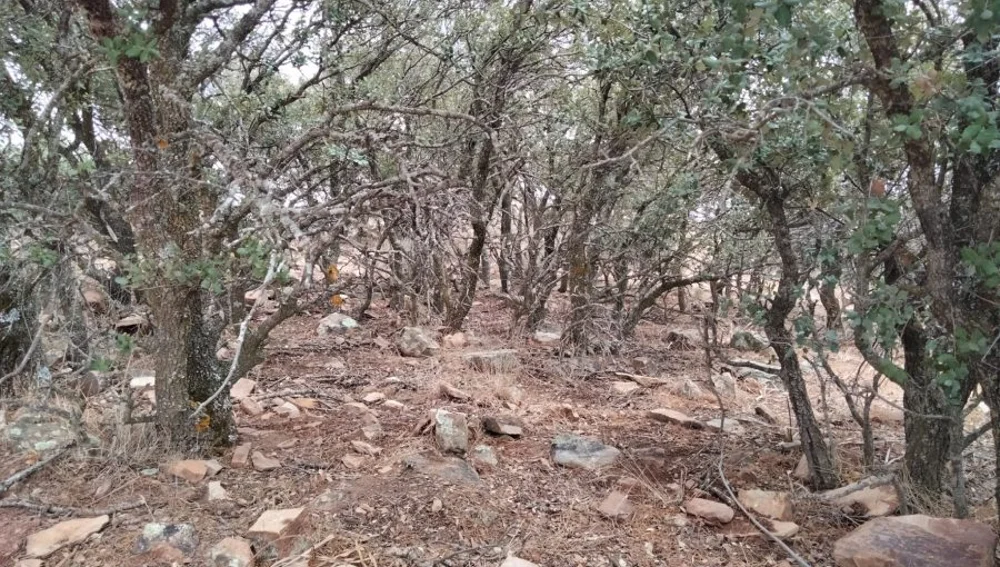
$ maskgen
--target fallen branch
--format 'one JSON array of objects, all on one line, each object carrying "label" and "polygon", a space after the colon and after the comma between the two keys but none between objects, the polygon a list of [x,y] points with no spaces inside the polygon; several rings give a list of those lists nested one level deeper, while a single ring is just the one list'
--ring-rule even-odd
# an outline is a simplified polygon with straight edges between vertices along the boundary
[{"label": "fallen branch", "polygon": [[90,516],[112,515],[117,513],[142,507],[146,505],[145,499],[108,508],[102,509],[94,509],[71,507],[66,507],[33,502],[26,500],[13,498],[9,499],[0,500],[0,508],[20,508],[46,514],[57,515]]},{"label": "fallen branch", "polygon": [[0,496],[14,485],[47,465],[62,456],[71,447],[76,443],[72,441],[54,453],[46,458],[16,473],[0,484]]},{"label": "fallen branch", "polygon": [[864,489],[887,485],[893,483],[893,475],[887,475],[883,476],[873,476],[840,488],[833,489],[809,496],[819,499],[830,500],[835,500]]},{"label": "fallen branch", "polygon": [[740,359],[735,359],[731,360],[723,360],[722,362],[726,365],[736,367],[742,367],[749,368],[776,375],[781,371],[780,366],[774,366],[761,363],[755,361]]}]

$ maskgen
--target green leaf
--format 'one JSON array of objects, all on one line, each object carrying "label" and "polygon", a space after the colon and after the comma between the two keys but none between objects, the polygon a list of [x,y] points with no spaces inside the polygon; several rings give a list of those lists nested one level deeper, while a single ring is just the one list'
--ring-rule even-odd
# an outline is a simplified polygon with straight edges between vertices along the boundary
[{"label": "green leaf", "polygon": [[791,6],[786,3],[781,3],[776,8],[774,12],[775,19],[782,27],[790,27],[792,16]]}]

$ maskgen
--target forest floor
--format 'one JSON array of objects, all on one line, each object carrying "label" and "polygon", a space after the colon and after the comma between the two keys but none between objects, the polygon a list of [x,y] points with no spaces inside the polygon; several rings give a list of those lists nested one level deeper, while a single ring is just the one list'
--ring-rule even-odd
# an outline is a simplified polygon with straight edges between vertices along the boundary
[{"label": "forest floor", "polygon": [[[102,451],[76,451],[14,486],[4,497],[67,507],[105,509],[141,501],[141,507],[117,513],[101,534],[47,557],[45,566],[208,564],[209,550],[223,538],[243,536],[263,511],[304,506],[305,521],[294,537],[299,550],[313,545],[309,566],[498,566],[510,554],[543,566],[790,566],[786,553],[751,527],[740,515],[728,526],[713,526],[684,513],[683,502],[694,494],[714,498],[725,489],[718,476],[718,462],[733,490],[760,489],[791,492],[798,532],[785,542],[812,565],[830,565],[833,542],[863,521],[817,499],[792,474],[802,453],[780,448],[791,432],[785,394],[778,382],[754,378],[735,380],[735,392],[724,396],[727,420],[738,421],[740,432],[723,435],[712,429],[692,429],[649,419],[646,411],[668,407],[702,421],[721,415],[709,383],[704,349],[678,349],[669,331],[698,332],[696,318],[674,312],[643,323],[627,351],[613,356],[565,358],[531,340],[507,338],[509,316],[501,299],[485,292],[469,317],[466,347],[443,347],[435,357],[404,358],[390,345],[400,325],[393,314],[377,304],[359,329],[340,340],[315,333],[321,313],[299,316],[278,328],[267,348],[267,360],[248,376],[258,382],[252,396],[266,408],[278,396],[314,400],[293,420],[267,410],[254,418],[236,405],[239,441],[279,461],[281,467],[265,472],[231,466],[232,447],[213,456],[226,467],[216,477],[193,483],[166,474],[169,462],[191,456],[161,454],[147,429],[113,427],[114,392],[128,390],[127,382],[91,399],[83,421],[92,434],[102,436]],[[440,408],[468,414],[473,436],[469,446],[487,444],[497,455],[497,466],[478,466],[479,482],[453,482],[407,465],[415,456],[440,457],[433,434],[415,432],[431,410]],[[826,392],[830,411],[823,412],[823,395],[813,372],[808,372],[811,397],[821,420],[837,442],[837,454],[844,483],[860,479],[860,433],[833,389]],[[616,465],[595,471],[556,466],[550,454],[553,438],[566,432],[591,436],[622,451]],[[0,511],[0,566],[12,565],[23,556],[24,537],[65,518],[13,506]],[[136,540],[147,522],[195,525],[197,549],[181,558],[136,554]],[[894,406],[902,396],[887,386],[872,410],[879,463],[894,463],[902,453],[902,412]],[[516,348],[520,364],[514,371],[483,373],[470,369],[462,354],[495,348]],[[489,436],[477,427],[480,417],[516,416],[525,426],[521,438]],[[627,494],[635,512],[613,520],[596,508],[615,489]],[[989,497],[988,463],[972,460],[969,491],[977,504]],[[0,449],[0,480],[23,468],[32,456]],[[632,389],[613,384],[627,380],[616,371],[664,378],[663,384]],[[861,361],[847,348],[832,357],[835,368],[852,378]],[[229,499],[207,501],[207,481],[220,481]],[[351,442],[359,439],[382,450],[361,460]],[[442,383],[465,391],[471,399],[458,400],[441,395]],[[367,410],[358,403],[375,391],[403,406],[372,398]],[[140,375],[147,361],[140,358],[129,372]]]}]

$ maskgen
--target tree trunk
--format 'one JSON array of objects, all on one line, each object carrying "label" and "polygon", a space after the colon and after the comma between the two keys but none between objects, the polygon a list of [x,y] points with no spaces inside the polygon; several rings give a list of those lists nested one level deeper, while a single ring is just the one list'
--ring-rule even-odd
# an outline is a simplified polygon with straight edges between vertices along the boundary
[{"label": "tree trunk", "polygon": [[[35,303],[26,282],[19,278],[13,266],[0,264],[0,377],[7,375],[15,370],[20,365],[28,351],[37,330],[37,311]],[[13,391],[15,377],[0,384],[0,396],[9,396]],[[36,366],[29,361],[23,371],[24,375],[34,373]],[[37,360],[38,348],[32,358]]]},{"label": "tree trunk", "polygon": [[511,233],[512,229],[512,199],[511,190],[506,190],[501,198],[500,221],[500,252],[498,262],[498,266],[501,289],[503,293],[508,294],[510,287],[510,274],[512,237]]},{"label": "tree trunk", "polygon": [[829,489],[838,486],[838,477],[833,457],[824,439],[812,409],[791,333],[786,326],[788,317],[795,305],[795,291],[801,280],[797,256],[792,245],[792,239],[783,203],[780,196],[771,195],[766,198],[764,204],[770,219],[770,230],[780,257],[782,269],[777,291],[766,314],[765,331],[781,367],[780,376],[787,390],[790,402],[799,427],[800,438],[812,475],[812,481],[817,489]]}]

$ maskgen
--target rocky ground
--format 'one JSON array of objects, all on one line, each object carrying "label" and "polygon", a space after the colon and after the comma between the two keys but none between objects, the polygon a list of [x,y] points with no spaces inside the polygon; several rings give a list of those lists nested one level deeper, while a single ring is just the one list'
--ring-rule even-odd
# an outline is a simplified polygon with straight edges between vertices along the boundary
[{"label": "rocky ground", "polygon": [[[816,566],[848,563],[885,545],[925,556],[945,553],[953,567],[991,556],[995,539],[988,524],[891,517],[897,503],[891,485],[820,495],[807,490],[808,470],[794,441],[783,390],[773,375],[707,362],[692,317],[674,313],[667,321],[645,323],[627,353],[604,357],[561,357],[545,332],[530,340],[505,338],[508,318],[501,300],[487,295],[476,306],[465,334],[442,336],[426,330],[401,331],[390,313],[379,309],[360,325],[321,313],[301,316],[280,327],[268,347],[267,361],[231,389],[240,435],[235,446],[210,456],[163,455],[149,426],[120,426],[120,396],[129,391],[139,402],[134,412],[140,415],[152,396],[148,361],[140,357],[114,382],[88,398],[80,437],[62,412],[10,407],[4,411],[0,480],[43,462],[33,474],[0,490],[0,566],[192,565],[369,566],[516,566],[794,565],[797,557]],[[859,432],[834,394],[812,383],[813,400],[834,437],[844,483],[861,481]],[[889,389],[873,409],[879,461],[890,467],[902,453],[902,414],[894,405],[900,394]],[[989,497],[992,481],[971,475],[970,491],[978,503]],[[739,339],[731,355],[768,362]],[[852,374],[858,359],[843,351],[832,362]],[[994,514],[984,505],[980,519],[995,523]],[[904,555],[888,565],[918,565]],[[77,444],[62,453],[57,449],[72,439]]]}]

